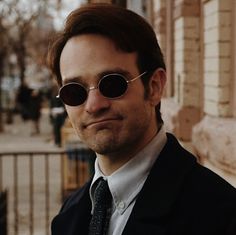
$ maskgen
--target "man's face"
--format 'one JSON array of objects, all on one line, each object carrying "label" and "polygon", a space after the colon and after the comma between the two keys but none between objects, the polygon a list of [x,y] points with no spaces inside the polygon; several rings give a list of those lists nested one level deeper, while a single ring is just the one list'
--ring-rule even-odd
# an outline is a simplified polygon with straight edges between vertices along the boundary
[{"label": "man's face", "polygon": [[[96,152],[103,155],[127,158],[131,157],[148,143],[155,134],[157,130],[153,100],[144,99],[144,88],[142,84],[141,79],[137,79],[136,81],[129,83],[127,92],[122,97],[115,99],[109,99],[102,96],[98,89],[89,90],[86,102],[79,106],[66,106],[69,118],[80,139]],[[102,76],[112,73],[120,73],[126,76],[129,80],[141,74],[137,67],[137,54],[123,52],[117,49],[112,41],[103,36],[87,34],[74,37],[69,40],[62,51],[60,62],[60,66],[63,84],[73,81],[78,82],[88,88],[97,85]]]}]

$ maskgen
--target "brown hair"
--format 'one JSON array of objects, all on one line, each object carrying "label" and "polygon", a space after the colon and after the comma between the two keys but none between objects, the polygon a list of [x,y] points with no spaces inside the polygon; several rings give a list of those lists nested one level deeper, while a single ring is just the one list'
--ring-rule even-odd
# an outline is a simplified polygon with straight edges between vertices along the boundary
[{"label": "brown hair", "polygon": [[[127,9],[110,4],[89,4],[77,9],[70,13],[67,18],[64,30],[56,36],[56,37],[52,42],[49,48],[48,57],[48,64],[53,73],[55,74],[59,85],[62,85],[62,80],[60,70],[60,59],[61,53],[66,43],[71,37],[83,34],[99,34],[109,38],[114,42],[117,48],[125,52],[137,52],[138,57],[137,61],[137,65],[140,71],[141,72],[148,71],[148,73],[144,75],[142,80],[147,93],[148,93],[147,86],[148,83],[153,71],[158,68],[162,68],[165,69],[165,65],[162,52],[157,41],[155,33],[150,25],[139,15]],[[156,108],[157,118],[159,123],[163,122],[161,118],[160,109],[160,103]]]}]

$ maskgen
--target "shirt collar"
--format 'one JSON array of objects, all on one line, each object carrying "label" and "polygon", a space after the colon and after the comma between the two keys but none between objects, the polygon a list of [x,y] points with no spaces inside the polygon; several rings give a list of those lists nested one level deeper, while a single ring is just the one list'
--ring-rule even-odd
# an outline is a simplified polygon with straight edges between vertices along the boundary
[{"label": "shirt collar", "polygon": [[[116,209],[122,214],[137,196],[143,186],[144,183],[152,166],[166,143],[167,139],[164,126],[162,127],[154,138],[134,157],[130,160],[124,165],[109,176],[104,176],[99,167],[97,159],[96,158],[95,165],[95,174],[92,183],[90,187],[90,195],[92,202],[92,212],[94,207],[93,198],[94,191],[97,180],[102,177],[108,180],[108,184],[113,198],[113,202]],[[139,163],[142,162],[142,164]]]}]

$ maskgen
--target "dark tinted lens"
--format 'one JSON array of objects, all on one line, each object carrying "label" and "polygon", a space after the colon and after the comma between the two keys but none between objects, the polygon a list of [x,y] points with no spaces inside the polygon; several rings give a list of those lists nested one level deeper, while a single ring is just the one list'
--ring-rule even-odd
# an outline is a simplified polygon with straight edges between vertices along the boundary
[{"label": "dark tinted lens", "polygon": [[60,93],[59,95],[63,102],[67,105],[72,106],[76,106],[80,105],[84,103],[87,97],[87,92],[85,88],[79,84],[75,83],[65,85],[60,91]]},{"label": "dark tinted lens", "polygon": [[108,75],[102,78],[99,84],[99,89],[103,96],[110,98],[116,98],[121,96],[126,92],[128,84],[127,83],[124,77],[120,76],[122,75],[110,74],[112,75]]}]

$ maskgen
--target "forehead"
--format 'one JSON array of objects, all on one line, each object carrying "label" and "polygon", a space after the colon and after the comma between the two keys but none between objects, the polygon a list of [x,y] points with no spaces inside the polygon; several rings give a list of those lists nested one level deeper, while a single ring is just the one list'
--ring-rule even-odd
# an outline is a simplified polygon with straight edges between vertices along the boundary
[{"label": "forehead", "polygon": [[93,76],[107,70],[111,70],[114,68],[118,68],[122,70],[127,71],[132,74],[138,72],[137,61],[137,55],[135,51],[131,53],[120,51],[110,39],[100,35],[87,34],[73,37],[69,39],[62,51],[60,61],[60,67],[62,78],[63,79],[80,76]]}]

